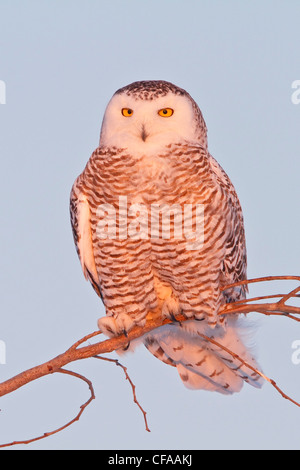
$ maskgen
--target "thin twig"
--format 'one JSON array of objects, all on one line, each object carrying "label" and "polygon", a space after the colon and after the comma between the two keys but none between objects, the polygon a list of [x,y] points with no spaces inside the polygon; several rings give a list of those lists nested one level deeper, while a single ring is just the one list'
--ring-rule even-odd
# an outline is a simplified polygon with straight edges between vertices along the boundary
[{"label": "thin twig", "polygon": [[43,439],[59,432],[65,429],[74,423],[74,422],[79,420],[82,414],[85,409],[91,402],[95,397],[93,386],[91,381],[82,375],[72,371],[64,369],[59,369],[55,371],[64,374],[71,375],[82,380],[87,383],[90,390],[90,396],[88,400],[84,404],[80,406],[80,410],[76,416],[71,420],[67,423],[60,427],[54,430],[49,432],[45,432],[44,434],[37,437],[26,440],[15,441],[5,444],[0,444],[0,448],[7,447],[20,444],[29,444],[36,441]]},{"label": "thin twig", "polygon": [[295,297],[298,291],[299,293],[300,289],[300,286],[299,286],[293,290],[289,293],[283,296],[281,300],[278,303],[279,305],[286,304],[286,301],[293,297]]},{"label": "thin twig", "polygon": [[[219,315],[230,314],[235,313],[235,314],[255,312],[267,315],[280,315],[285,316],[295,321],[300,322],[300,318],[293,315],[300,315],[300,308],[292,305],[287,305],[286,303],[288,299],[299,297],[297,294],[300,290],[300,285],[287,294],[276,294],[250,298],[248,299],[243,299],[236,302],[223,305],[219,311]],[[269,277],[264,277],[240,281],[224,288],[221,290],[226,290],[235,286],[261,282],[280,280],[293,280],[300,281],[300,276],[267,276]],[[255,304],[252,302],[265,300],[278,297],[278,302],[268,303],[263,303]]]},{"label": "thin twig", "polygon": [[288,275],[284,276],[268,276],[255,278],[251,279],[247,279],[233,283],[228,286],[223,287],[221,290],[223,291],[236,286],[244,285],[248,285],[253,283],[266,282],[280,280],[293,280],[300,281],[300,276],[291,275]]},{"label": "thin twig", "polygon": [[118,359],[108,358],[101,356],[94,356],[94,358],[99,359],[106,361],[113,362],[118,366],[122,368],[124,372],[126,378],[129,382],[131,386],[133,395],[133,400],[134,402],[139,408],[143,414],[145,425],[146,431],[150,432],[150,430],[148,426],[146,415],[147,414],[140,404],[137,399],[135,389],[136,391],[136,387],[129,376],[127,371],[127,367],[126,367],[119,362]]},{"label": "thin twig", "polygon": [[279,388],[274,380],[268,377],[256,368],[252,366],[243,359],[237,354],[226,347],[212,338],[198,332],[198,335],[207,341],[219,347],[225,351],[229,354],[234,358],[238,360],[246,367],[250,369],[254,372],[259,375],[267,381],[280,393],[282,397],[290,401],[297,406],[300,407],[300,403],[294,400],[286,394]]},{"label": "thin twig", "polygon": [[[275,298],[281,298],[285,296],[287,294],[272,294],[270,295],[260,296],[256,297],[252,297],[248,299],[237,300],[232,304],[226,304],[229,305],[236,305],[234,306],[241,304],[248,303],[261,300],[265,300]],[[299,298],[300,296],[298,295],[294,295],[292,296],[289,297]]]},{"label": "thin twig", "polygon": [[91,338],[99,335],[103,333],[99,330],[98,330],[85,336],[76,342],[69,348],[70,350],[77,349],[79,345],[80,345],[85,342],[89,339]]}]

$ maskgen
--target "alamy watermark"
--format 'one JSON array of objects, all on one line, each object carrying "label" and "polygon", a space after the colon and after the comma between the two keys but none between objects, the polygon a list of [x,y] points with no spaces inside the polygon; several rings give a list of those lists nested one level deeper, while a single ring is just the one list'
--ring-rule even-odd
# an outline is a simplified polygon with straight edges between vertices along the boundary
[{"label": "alamy watermark", "polygon": [[0,365],[2,365],[6,364],[6,345],[4,341],[2,340],[0,340]]},{"label": "alamy watermark", "polygon": [[130,238],[135,240],[144,239],[184,239],[186,242],[186,248],[190,250],[200,250],[204,242],[204,204],[174,204],[170,205],[166,204],[152,204],[148,206],[142,203],[135,203],[128,205],[127,196],[119,196],[118,207],[108,203],[100,204],[97,209],[97,216],[98,220],[96,231],[97,236],[101,239],[116,239],[123,240]]},{"label": "alamy watermark", "polygon": [[291,85],[292,89],[295,89],[291,96],[291,100],[293,104],[300,104],[300,80],[294,80]]},{"label": "alamy watermark", "polygon": [[291,359],[293,364],[295,365],[299,365],[300,363],[300,340],[294,340],[291,346],[294,351],[292,354]]},{"label": "alamy watermark", "polygon": [[0,80],[0,104],[6,104],[6,83],[2,80]]}]

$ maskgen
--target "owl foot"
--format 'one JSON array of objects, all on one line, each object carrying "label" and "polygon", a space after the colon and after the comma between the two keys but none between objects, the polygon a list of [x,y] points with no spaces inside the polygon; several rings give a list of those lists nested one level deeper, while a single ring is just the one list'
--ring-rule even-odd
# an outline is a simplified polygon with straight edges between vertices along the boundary
[{"label": "owl foot", "polygon": [[124,313],[119,315],[115,317],[113,316],[109,316],[103,317],[98,320],[98,327],[102,333],[111,338],[123,334],[127,337],[127,333],[135,326],[134,320],[128,315]]},{"label": "owl foot", "polygon": [[175,322],[181,323],[177,319],[176,321],[176,316],[180,314],[181,313],[181,309],[178,301],[175,297],[171,296],[167,298],[166,298],[163,304],[162,309],[162,315],[164,318],[168,318]]}]

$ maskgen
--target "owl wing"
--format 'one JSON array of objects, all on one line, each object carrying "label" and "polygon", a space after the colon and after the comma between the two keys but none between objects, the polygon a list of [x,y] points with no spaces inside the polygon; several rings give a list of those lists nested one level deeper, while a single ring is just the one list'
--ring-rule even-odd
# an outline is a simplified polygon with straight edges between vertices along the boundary
[{"label": "owl wing", "polygon": [[90,217],[90,209],[87,197],[83,192],[78,189],[77,180],[76,180],[71,191],[70,202],[70,216],[74,240],[77,252],[85,278],[90,281],[97,294],[102,298],[100,287],[99,278],[97,272],[95,261],[92,241],[92,237]]},{"label": "owl wing", "polygon": [[[230,226],[230,237],[228,237],[225,248],[225,254],[222,267],[223,274],[222,283],[222,287],[247,279],[247,261],[246,246],[243,216],[241,206],[237,194],[233,185],[227,174],[214,158],[209,153],[209,158],[210,166],[218,185],[222,187],[226,194],[227,202],[231,207],[231,217],[228,223]],[[248,289],[246,285],[242,285],[224,291],[225,302],[229,303],[246,297]]]}]

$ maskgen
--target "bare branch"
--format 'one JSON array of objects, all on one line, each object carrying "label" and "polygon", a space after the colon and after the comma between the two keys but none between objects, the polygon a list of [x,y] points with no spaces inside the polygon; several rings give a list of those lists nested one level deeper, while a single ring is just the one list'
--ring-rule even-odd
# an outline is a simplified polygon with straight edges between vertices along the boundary
[{"label": "bare branch", "polygon": [[256,368],[252,366],[244,360],[237,354],[226,347],[212,338],[200,333],[198,333],[198,335],[207,341],[217,346],[222,349],[228,353],[234,358],[239,360],[243,365],[262,377],[263,378],[271,384],[282,396],[284,398],[290,401],[297,406],[300,407],[300,404],[296,401],[291,398],[286,394],[279,388],[274,380],[268,377]]},{"label": "bare branch", "polygon": [[[286,304],[287,300],[300,297],[296,294],[300,291],[300,285],[287,294],[275,294],[245,299],[232,303],[223,305],[219,312],[219,315],[238,313],[236,314],[255,312],[267,315],[280,315],[285,316],[300,323],[300,318],[293,315],[300,315],[300,308],[295,306]],[[267,276],[238,282],[224,288],[223,291],[235,286],[255,283],[268,281],[283,280],[295,280],[300,282],[300,276]],[[279,298],[278,302],[268,303],[252,303],[255,301],[267,300],[273,298]]]},{"label": "bare branch", "polygon": [[90,397],[84,404],[80,406],[80,410],[76,416],[71,420],[67,423],[60,427],[54,430],[49,432],[45,432],[43,435],[33,438],[27,440],[15,441],[5,444],[0,444],[0,448],[7,447],[19,444],[27,444],[43,439],[59,432],[65,429],[75,422],[79,420],[82,414],[85,409],[91,402],[95,397],[94,391],[93,387],[92,382],[82,375],[75,372],[64,369],[59,369],[55,372],[71,375],[80,379],[87,383],[89,387],[90,391]]},{"label": "bare branch", "polygon": [[[54,431],[46,433],[42,436],[25,441],[16,441],[0,446],[1,447],[24,443],[29,443],[46,437],[62,430],[78,420],[86,407],[95,397],[91,382],[80,374],[62,369],[67,364],[79,360],[94,357],[120,349],[125,349],[129,342],[142,336],[152,330],[173,321],[168,319],[162,320],[160,314],[153,312],[147,321],[145,326],[141,327],[136,326],[129,332],[127,336],[123,335],[84,346],[85,342],[102,333],[98,330],[77,341],[63,353],[44,363],[22,372],[0,384],[0,397],[8,394],[18,389],[26,384],[44,376],[58,372],[72,375],[85,381],[90,388],[91,396],[87,402],[81,406],[80,410],[74,419]],[[218,315],[247,314],[251,312],[255,312],[266,315],[284,316],[296,321],[300,322],[300,307],[293,305],[287,305],[287,302],[299,297],[300,285],[288,293],[268,295],[246,299],[229,304],[223,305]],[[287,280],[300,281],[300,276],[268,276],[259,278],[241,281],[224,288],[225,290],[235,286],[270,281]],[[289,397],[279,388],[274,380],[269,378],[245,362],[232,351],[228,349],[228,353],[242,361],[244,365],[255,371],[271,384],[282,396],[298,406],[300,405]],[[147,432],[150,431],[147,424],[146,413],[142,408],[136,398],[134,385],[128,375],[127,369],[114,359],[102,358],[122,367],[126,377],[131,384],[134,400],[143,413]],[[175,321],[183,322],[189,319],[179,314]],[[208,341],[215,342],[212,338],[201,336]],[[272,298],[277,301],[269,302]],[[224,346],[218,344],[223,350]]]},{"label": "bare branch", "polygon": [[286,301],[293,297],[296,297],[297,292],[299,292],[300,290],[300,286],[299,286],[293,290],[289,293],[283,296],[281,300],[278,303],[281,305],[286,303]]},{"label": "bare branch", "polygon": [[150,432],[150,430],[148,426],[146,415],[147,414],[141,406],[137,399],[135,391],[136,387],[129,376],[127,371],[127,367],[126,367],[119,362],[118,359],[108,358],[101,356],[93,356],[97,359],[105,360],[106,361],[113,362],[118,366],[122,368],[124,372],[126,378],[129,382],[131,386],[133,395],[133,399],[134,403],[138,406],[142,413],[143,413],[146,431]]}]

